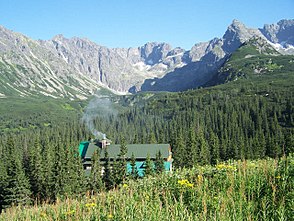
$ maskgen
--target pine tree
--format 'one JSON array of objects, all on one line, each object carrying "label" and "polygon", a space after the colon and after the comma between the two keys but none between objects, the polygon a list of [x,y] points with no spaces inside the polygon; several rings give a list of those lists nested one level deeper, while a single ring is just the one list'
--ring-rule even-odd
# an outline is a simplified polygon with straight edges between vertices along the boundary
[{"label": "pine tree", "polygon": [[7,184],[4,190],[3,203],[5,207],[12,205],[25,205],[30,203],[31,201],[30,197],[31,195],[30,187],[28,179],[25,174],[24,169],[22,163],[22,159],[18,149],[16,148],[12,137],[9,137],[7,142],[6,151],[8,151],[6,166],[7,170]]},{"label": "pine tree", "polygon": [[153,162],[152,162],[149,154],[148,152],[145,163],[145,167],[144,176],[154,175],[152,174],[154,173],[153,166]]},{"label": "pine tree", "polygon": [[100,165],[100,151],[98,150],[96,150],[93,155],[91,159],[92,163],[92,166],[90,175],[89,184],[91,191],[98,192],[101,190],[102,190],[103,186],[102,176],[101,173],[102,169]]},{"label": "pine tree", "polygon": [[40,141],[38,137],[35,139],[34,146],[30,146],[29,153],[28,167],[29,179],[30,183],[32,192],[34,198],[41,201],[45,199],[44,192],[45,179],[44,174],[43,166],[44,166],[43,160],[41,154],[42,149],[41,151]]},{"label": "pine tree", "polygon": [[43,162],[46,166],[43,167],[43,171],[45,180],[44,181],[44,185],[43,194],[45,199],[50,201],[54,201],[55,197],[54,193],[55,193],[54,173],[54,167],[55,163],[54,154],[55,153],[54,150],[53,146],[49,144],[49,138],[47,137],[45,137],[45,139],[43,143],[43,154],[42,156]]},{"label": "pine tree", "polygon": [[186,146],[184,149],[184,162],[185,162],[184,166],[187,167],[192,167],[198,162],[199,158],[199,149],[196,137],[195,130],[191,127],[188,133],[187,142]]},{"label": "pine tree", "polygon": [[200,131],[199,135],[200,155],[200,162],[199,162],[201,165],[210,164],[210,154],[207,143],[205,139],[204,135],[202,131]]},{"label": "pine tree", "polygon": [[61,197],[67,194],[68,186],[67,177],[68,175],[66,169],[66,157],[64,145],[62,141],[60,135],[57,139],[57,144],[56,144],[54,153],[55,153],[54,164],[53,173],[53,177],[54,189],[53,196],[55,200],[57,197]]},{"label": "pine tree", "polygon": [[153,144],[157,143],[156,140],[156,139],[155,135],[153,131],[152,130],[149,134],[148,141],[149,144]]},{"label": "pine tree", "polygon": [[6,167],[4,164],[4,161],[1,160],[0,163],[0,214],[3,209],[5,204],[4,201],[5,193],[5,189],[6,189],[8,184],[7,180],[8,178],[7,174]]},{"label": "pine tree", "polygon": [[159,151],[156,155],[155,164],[154,162],[155,166],[155,169],[156,173],[160,173],[159,174],[165,171],[164,162],[164,160],[162,156],[161,151]]},{"label": "pine tree", "polygon": [[212,130],[210,130],[210,134],[209,141],[208,141],[210,149],[211,157],[211,164],[214,165],[220,160],[219,143],[218,137],[215,134]]},{"label": "pine tree", "polygon": [[139,177],[137,168],[136,164],[136,160],[134,155],[132,152],[131,161],[131,174],[130,174],[132,178],[133,179],[137,179]]},{"label": "pine tree", "polygon": [[180,133],[175,142],[175,146],[173,147],[175,154],[174,153],[175,166],[179,167],[177,168],[184,167],[186,162],[185,161],[186,157],[185,152],[185,146],[183,138],[181,133]]},{"label": "pine tree", "polygon": [[127,148],[124,137],[122,137],[121,140],[120,148],[120,152],[118,156],[118,166],[115,170],[116,175],[117,173],[117,178],[116,182],[118,185],[126,180],[127,174],[127,161],[126,156],[127,152]]},{"label": "pine tree", "polygon": [[68,174],[67,179],[69,183],[68,188],[68,194],[73,194],[77,195],[85,191],[86,187],[85,177],[83,168],[81,160],[79,156],[78,149],[72,146],[75,146],[73,145],[69,145],[66,152],[68,153],[67,161],[66,165],[67,165],[66,169],[67,173]]},{"label": "pine tree", "polygon": [[113,174],[111,169],[110,160],[107,148],[105,148],[104,154],[105,152],[104,160],[105,164],[104,162],[104,168],[103,179],[102,177],[105,186],[108,190],[114,187],[114,179]]},{"label": "pine tree", "polygon": [[137,144],[138,142],[138,136],[139,135],[135,134],[133,142],[133,144]]}]

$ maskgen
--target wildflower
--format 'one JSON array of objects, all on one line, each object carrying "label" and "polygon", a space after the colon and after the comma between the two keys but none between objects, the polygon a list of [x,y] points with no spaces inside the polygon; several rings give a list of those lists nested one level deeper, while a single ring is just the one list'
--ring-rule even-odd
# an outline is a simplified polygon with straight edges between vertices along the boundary
[{"label": "wildflower", "polygon": [[71,215],[75,213],[75,210],[71,210],[67,212],[66,211],[66,215],[70,216]]},{"label": "wildflower", "polygon": [[178,184],[183,185],[185,185],[189,183],[190,182],[186,179],[181,179],[183,180],[178,180]]},{"label": "wildflower", "polygon": [[178,184],[182,185],[180,186],[188,187],[192,188],[193,186],[192,182],[191,184],[187,179],[181,179],[183,180],[178,180]]},{"label": "wildflower", "polygon": [[216,168],[219,170],[225,169],[226,167],[227,166],[223,164],[220,164],[216,165]]},{"label": "wildflower", "polygon": [[227,170],[236,171],[236,167],[231,165],[219,164],[217,166],[216,164],[216,169],[219,170]]},{"label": "wildflower", "polygon": [[107,217],[108,219],[112,219],[113,217],[112,213],[111,215],[110,213]]},{"label": "wildflower", "polygon": [[123,184],[123,188],[127,188],[129,186],[127,184]]},{"label": "wildflower", "polygon": [[97,204],[95,203],[87,203],[86,206],[87,207],[89,208],[97,206]]},{"label": "wildflower", "polygon": [[46,217],[48,215],[44,212],[41,212],[40,215],[42,217]]},{"label": "wildflower", "polygon": [[187,185],[186,183],[186,186],[192,188],[194,185],[192,183],[188,183]]},{"label": "wildflower", "polygon": [[281,176],[277,176],[274,178],[278,179],[281,179]]},{"label": "wildflower", "polygon": [[198,181],[198,182],[202,182],[203,180],[203,176],[199,174],[197,177]]}]

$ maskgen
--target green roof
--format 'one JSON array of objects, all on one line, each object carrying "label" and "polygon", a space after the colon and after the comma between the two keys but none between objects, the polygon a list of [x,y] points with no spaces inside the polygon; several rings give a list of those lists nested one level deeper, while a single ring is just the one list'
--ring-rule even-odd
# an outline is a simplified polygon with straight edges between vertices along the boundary
[{"label": "green roof", "polygon": [[[135,158],[138,159],[144,159],[147,157],[148,153],[151,159],[155,159],[156,155],[160,150],[161,153],[163,158],[168,158],[169,154],[169,149],[170,145],[168,144],[127,144],[127,149],[128,151],[126,155],[127,158],[131,158],[132,154],[134,154]],[[89,143],[85,154],[84,157],[90,159],[95,151],[98,149],[100,150],[100,158],[104,158],[105,154],[105,148],[102,149],[98,146],[93,143]],[[117,158],[119,154],[120,150],[120,145],[110,145],[106,147],[110,158]]]}]

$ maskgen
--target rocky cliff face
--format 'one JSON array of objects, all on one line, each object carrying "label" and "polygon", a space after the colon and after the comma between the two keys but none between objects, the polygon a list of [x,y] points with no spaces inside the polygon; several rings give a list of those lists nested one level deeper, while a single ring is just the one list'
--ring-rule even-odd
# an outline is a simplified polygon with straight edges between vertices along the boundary
[{"label": "rocky cliff face", "polygon": [[260,29],[260,30],[268,40],[274,43],[279,43],[283,45],[284,46],[290,45],[294,45],[294,20],[282,20],[277,23],[278,24],[274,24],[268,25],[269,24],[264,25],[263,29]]},{"label": "rocky cliff face", "polygon": [[0,87],[0,93],[3,95],[19,91],[25,96],[39,91],[43,94],[57,97],[84,98],[91,94],[100,86],[108,88],[116,92],[130,92],[134,93],[138,91],[179,91],[200,86],[210,80],[219,67],[224,63],[228,56],[245,42],[254,37],[263,39],[272,45],[282,53],[294,53],[293,47],[294,43],[294,20],[283,20],[273,25],[266,25],[261,29],[251,29],[235,19],[228,28],[222,38],[215,38],[209,41],[195,44],[189,51],[179,48],[172,48],[170,44],[152,42],[136,48],[108,48],[97,44],[87,39],[75,38],[68,39],[60,35],[46,41],[35,41],[25,36],[0,27]]}]

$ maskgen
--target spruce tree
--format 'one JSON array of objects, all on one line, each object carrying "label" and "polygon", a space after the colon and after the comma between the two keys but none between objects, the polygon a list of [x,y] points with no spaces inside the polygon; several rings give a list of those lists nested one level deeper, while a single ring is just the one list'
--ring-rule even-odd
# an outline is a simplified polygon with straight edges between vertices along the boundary
[{"label": "spruce tree", "polygon": [[4,208],[13,205],[25,205],[30,203],[31,201],[30,197],[31,195],[30,187],[28,178],[26,177],[22,163],[22,158],[19,149],[15,147],[15,145],[12,137],[9,137],[7,142],[6,151],[8,152],[6,165],[7,171],[7,184],[3,191],[4,193],[3,200]]},{"label": "spruce tree", "polygon": [[67,176],[68,176],[66,169],[66,156],[65,151],[64,144],[61,140],[60,135],[57,139],[57,142],[55,146],[55,156],[54,161],[53,176],[54,190],[53,195],[56,200],[57,197],[61,197],[67,194],[68,186],[69,185],[67,181],[68,180]]},{"label": "spruce tree", "polygon": [[136,164],[136,160],[134,155],[132,152],[131,161],[131,172],[130,177],[131,175],[132,179],[137,179],[139,177],[137,168]]},{"label": "spruce tree", "polygon": [[154,172],[153,167],[153,163],[150,157],[150,154],[148,153],[146,158],[145,165],[144,176],[154,175],[153,174]]},{"label": "spruce tree", "polygon": [[100,151],[98,150],[96,150],[93,155],[91,159],[92,163],[92,166],[90,175],[89,184],[91,191],[96,192],[98,192],[102,190],[103,186],[102,175],[101,176],[102,169],[100,165]]},{"label": "spruce tree", "polygon": [[210,154],[207,143],[205,139],[204,135],[202,131],[200,131],[199,135],[200,157],[200,162],[199,162],[201,165],[210,164]]},{"label": "spruce tree", "polygon": [[199,149],[196,138],[195,130],[194,130],[192,126],[189,130],[187,140],[186,148],[182,149],[184,150],[184,162],[185,162],[184,166],[187,167],[192,167],[197,163],[199,156]]},{"label": "spruce tree", "polygon": [[55,162],[54,153],[55,155],[55,150],[51,144],[49,144],[49,138],[47,137],[46,136],[43,145],[43,156],[42,154],[43,164],[45,165],[47,165],[43,167],[44,179],[44,185],[43,194],[45,199],[51,201],[53,201],[55,198],[55,194],[54,196],[55,191],[54,174],[55,169],[54,168]]},{"label": "spruce tree", "polygon": [[116,175],[117,173],[117,178],[116,182],[118,185],[126,180],[127,174],[127,161],[126,157],[127,153],[127,146],[124,137],[122,137],[121,140],[120,148],[120,152],[118,156],[117,168],[116,166],[115,171]]},{"label": "spruce tree", "polygon": [[152,130],[149,134],[148,141],[149,144],[153,144],[157,143],[156,140],[156,139],[155,135],[153,131]]},{"label": "spruce tree", "polygon": [[182,167],[184,167],[186,163],[185,161],[186,157],[185,152],[185,146],[183,138],[181,132],[177,137],[175,144],[173,148],[175,149],[174,154],[175,166],[179,168]]},{"label": "spruce tree", "polygon": [[155,164],[154,162],[155,166],[155,169],[156,173],[160,174],[161,173],[165,171],[164,162],[164,160],[162,156],[161,151],[160,151],[157,153],[156,154]]},{"label": "spruce tree", "polygon": [[218,137],[215,134],[211,129],[209,135],[210,133],[209,141],[208,141],[210,149],[211,157],[211,164],[214,165],[220,160],[219,143]]},{"label": "spruce tree", "polygon": [[5,204],[4,201],[5,193],[5,189],[6,189],[8,184],[7,181],[8,177],[7,175],[6,166],[5,166],[3,161],[1,159],[0,164],[0,214],[3,209]]},{"label": "spruce tree", "polygon": [[105,153],[104,158],[104,166],[103,181],[105,186],[108,190],[114,187],[114,179],[113,174],[111,168],[111,164],[107,148],[105,148],[104,155]]},{"label": "spruce tree", "polygon": [[45,165],[43,161],[41,153],[42,151],[39,138],[38,137],[35,139],[34,146],[30,146],[29,153],[28,167],[29,179],[30,183],[32,192],[34,198],[41,201],[45,199],[44,191],[45,181],[44,172],[43,168]]}]

